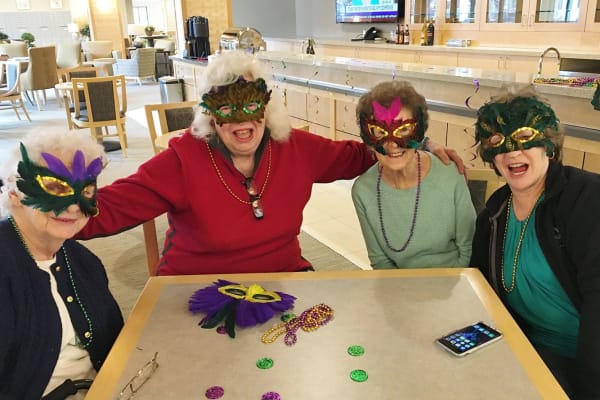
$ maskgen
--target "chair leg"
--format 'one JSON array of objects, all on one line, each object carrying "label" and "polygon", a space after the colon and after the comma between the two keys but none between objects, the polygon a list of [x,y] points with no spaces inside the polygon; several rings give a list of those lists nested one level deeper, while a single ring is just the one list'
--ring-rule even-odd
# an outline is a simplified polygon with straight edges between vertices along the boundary
[{"label": "chair leg", "polygon": [[153,219],[142,224],[143,230],[147,261],[147,265],[149,276],[155,276],[158,263],[159,259],[159,252],[157,236],[155,220]]},{"label": "chair leg", "polygon": [[124,157],[127,157],[127,145],[125,137],[125,132],[123,128],[123,124],[117,123],[116,127],[118,134],[119,140],[123,154]]},{"label": "chair leg", "polygon": [[12,108],[16,115],[19,121],[22,120],[18,111],[18,106],[16,102],[16,100],[10,100],[11,104],[12,104]]},{"label": "chair leg", "polygon": [[38,91],[34,91],[34,96],[37,106],[38,110],[41,111],[42,111],[41,103]]},{"label": "chair leg", "polygon": [[26,109],[23,99],[22,98],[18,101],[20,101],[20,105],[27,118],[29,122],[32,122],[31,118]]}]

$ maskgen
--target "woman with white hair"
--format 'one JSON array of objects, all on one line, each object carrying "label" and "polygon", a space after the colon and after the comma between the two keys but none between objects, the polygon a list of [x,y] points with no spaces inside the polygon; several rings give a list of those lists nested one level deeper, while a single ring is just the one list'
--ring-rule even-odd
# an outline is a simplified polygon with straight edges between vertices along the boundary
[{"label": "woman with white hair", "polygon": [[0,222],[0,336],[0,399],[39,399],[44,395],[61,393],[58,399],[75,392],[80,386],[87,386],[101,366],[123,325],[121,312],[108,287],[108,280],[103,265],[97,257],[72,238],[88,221],[99,213],[96,201],[96,181],[105,164],[104,149],[89,138],[69,132],[36,132],[24,139],[9,161],[0,169],[0,205],[3,218]]},{"label": "woman with white hair", "polygon": [[282,103],[267,87],[267,75],[258,59],[242,52],[228,52],[217,56],[207,67],[203,76],[200,109],[191,127],[182,137],[170,140],[169,148],[142,165],[136,173],[99,190],[98,200],[103,213],[84,228],[82,238],[112,234],[125,230],[164,213],[168,215],[169,227],[157,273],[162,275],[296,271],[313,269],[310,262],[302,257],[298,240],[304,207],[309,200],[313,183],[355,178],[375,162],[364,145],[356,141],[334,141],[302,131],[290,128],[288,115]]}]

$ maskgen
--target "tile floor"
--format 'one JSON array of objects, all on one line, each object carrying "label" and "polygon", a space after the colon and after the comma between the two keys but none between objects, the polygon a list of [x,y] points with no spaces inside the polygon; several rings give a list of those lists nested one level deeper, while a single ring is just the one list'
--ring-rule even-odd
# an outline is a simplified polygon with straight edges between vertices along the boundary
[{"label": "tile floor", "polygon": [[371,269],[365,245],[350,194],[353,181],[339,181],[331,183],[314,185],[311,198],[304,211],[304,220],[302,229],[309,234],[363,269]]}]

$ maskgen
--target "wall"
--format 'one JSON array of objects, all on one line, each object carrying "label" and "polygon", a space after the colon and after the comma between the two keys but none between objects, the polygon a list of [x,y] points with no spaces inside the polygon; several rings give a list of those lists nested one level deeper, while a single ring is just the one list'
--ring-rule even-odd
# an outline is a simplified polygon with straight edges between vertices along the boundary
[{"label": "wall", "polygon": [[[251,1],[245,0],[232,0],[233,20],[233,25],[237,27],[251,27],[258,30],[262,34],[268,31],[270,37],[293,38],[297,37],[295,16],[296,10],[296,4],[295,0],[280,0],[274,2],[270,0],[255,0]],[[268,10],[269,16],[264,15],[260,10]]]},{"label": "wall", "polygon": [[221,34],[230,27],[232,26],[232,4],[231,0],[206,0],[202,1],[194,0],[181,0],[182,6],[183,24],[186,18],[193,16],[202,16],[208,18],[209,22],[209,35],[211,50],[211,54],[217,50]]}]

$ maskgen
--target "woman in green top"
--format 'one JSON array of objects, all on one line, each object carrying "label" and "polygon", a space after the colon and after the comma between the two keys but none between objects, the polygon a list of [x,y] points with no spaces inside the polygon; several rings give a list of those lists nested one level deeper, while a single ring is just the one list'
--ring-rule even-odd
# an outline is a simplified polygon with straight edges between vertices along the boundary
[{"label": "woman in green top", "polygon": [[360,98],[356,111],[362,139],[372,150],[378,162],[354,182],[352,191],[353,200],[367,247],[369,257],[373,269],[429,267],[463,267],[469,265],[476,215],[464,177],[460,175],[454,165],[445,165],[425,151],[420,150],[428,124],[428,113],[425,99],[408,82],[398,81],[382,82]]}]

